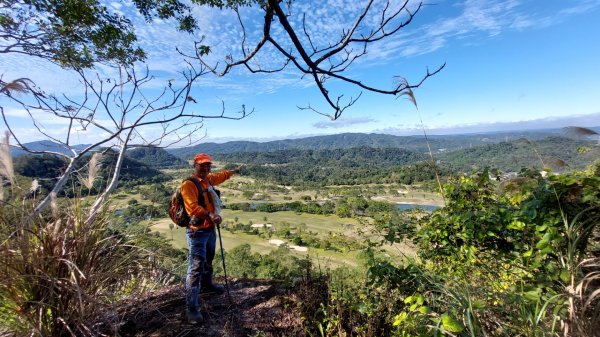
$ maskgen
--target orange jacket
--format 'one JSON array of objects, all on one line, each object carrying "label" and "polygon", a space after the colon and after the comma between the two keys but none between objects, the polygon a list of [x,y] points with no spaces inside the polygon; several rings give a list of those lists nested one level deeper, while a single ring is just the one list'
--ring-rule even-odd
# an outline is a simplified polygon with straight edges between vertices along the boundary
[{"label": "orange jacket", "polygon": [[181,194],[183,198],[186,211],[190,216],[206,220],[194,226],[190,225],[190,229],[200,229],[213,227],[214,225],[207,217],[209,212],[211,213],[215,211],[215,207],[212,198],[208,192],[209,185],[209,181],[213,186],[218,185],[229,179],[235,172],[228,170],[224,170],[217,173],[210,173],[206,179],[202,180],[195,175],[191,175],[198,180],[203,188],[205,205],[206,205],[206,209],[199,205],[198,204],[198,190],[193,181],[186,180],[182,183],[181,190]]}]

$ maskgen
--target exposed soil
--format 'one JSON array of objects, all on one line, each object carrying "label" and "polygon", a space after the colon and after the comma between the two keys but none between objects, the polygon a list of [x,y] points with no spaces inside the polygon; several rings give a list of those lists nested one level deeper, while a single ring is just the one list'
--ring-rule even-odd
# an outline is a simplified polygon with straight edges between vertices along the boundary
[{"label": "exposed soil", "polygon": [[235,280],[229,283],[232,306],[226,293],[222,295],[201,294],[201,312],[205,319],[205,323],[193,325],[187,322],[185,315],[184,285],[176,285],[163,288],[141,299],[127,301],[114,312],[114,321],[120,322],[114,331],[106,333],[110,335],[131,336],[225,336],[229,337],[240,336],[305,336],[298,307],[298,296],[291,290],[285,289],[279,282],[271,280]]}]

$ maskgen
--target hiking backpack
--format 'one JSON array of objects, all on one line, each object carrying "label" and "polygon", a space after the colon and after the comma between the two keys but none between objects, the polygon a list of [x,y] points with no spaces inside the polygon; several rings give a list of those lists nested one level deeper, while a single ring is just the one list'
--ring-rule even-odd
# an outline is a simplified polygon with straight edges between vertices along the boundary
[{"label": "hiking backpack", "polygon": [[[182,227],[187,227],[190,222],[190,217],[185,209],[183,198],[181,192],[181,186],[178,186],[171,199],[169,206],[168,212],[171,219],[177,226]],[[199,192],[198,195],[198,205],[204,208],[206,207],[203,195],[204,195],[204,190],[200,183],[195,177],[190,177],[183,180],[182,184],[187,180],[192,181],[196,186]]]}]

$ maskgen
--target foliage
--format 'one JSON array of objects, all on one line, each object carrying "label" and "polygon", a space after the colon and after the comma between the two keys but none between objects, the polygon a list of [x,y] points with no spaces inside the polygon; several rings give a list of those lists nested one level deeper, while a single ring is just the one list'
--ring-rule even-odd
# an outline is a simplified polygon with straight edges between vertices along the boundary
[{"label": "foliage", "polygon": [[[418,248],[419,260],[406,260],[401,264],[393,263],[383,254],[377,253],[378,242],[371,242],[363,254],[368,274],[361,273],[362,267],[350,272],[341,270],[328,273],[326,284],[321,286],[325,293],[313,295],[320,301],[319,315],[314,314],[315,303],[308,301],[300,307],[307,319],[306,328],[311,335],[404,336],[598,336],[600,302],[598,283],[600,272],[600,165],[596,164],[585,170],[544,177],[536,171],[525,170],[516,178],[498,183],[486,171],[454,179],[444,186],[447,206],[431,213],[400,213],[383,209],[375,217],[375,223],[387,242],[402,242],[410,238]],[[346,273],[342,278],[335,273]]]},{"label": "foliage", "polygon": [[[346,149],[365,147],[374,148],[398,148],[423,153],[427,152],[428,148],[422,136],[397,136],[385,134],[345,133],[308,137],[296,139],[289,139],[263,142],[241,141],[233,141],[222,143],[212,143],[208,142],[193,146],[166,150],[172,154],[185,160],[192,158],[196,152],[204,152],[219,155],[236,155],[241,152],[272,152],[286,150],[323,150]],[[479,148],[504,142],[508,139],[515,140],[524,137],[537,144],[543,139],[558,134],[539,131],[521,131],[517,132],[505,132],[481,134],[451,135],[428,135],[428,141],[436,157],[442,154],[462,150]],[[485,155],[485,151],[476,151]],[[558,141],[566,139],[561,137]]]},{"label": "foliage", "polygon": [[[422,139],[415,137],[400,137],[381,135],[342,134],[337,135],[262,143],[242,142],[231,142],[223,144],[202,144],[204,150],[209,149],[219,161],[247,164],[245,173],[257,179],[290,186],[308,187],[378,183],[392,183],[413,184],[432,181],[435,177],[434,167],[424,160]],[[544,167],[539,159],[531,159],[532,147],[542,154],[541,158],[545,166],[560,171],[583,167],[590,164],[598,157],[600,149],[590,140],[569,138],[541,133],[528,134],[535,142],[523,139],[507,142],[501,141],[506,138],[519,136],[516,134],[493,134],[486,137],[453,136],[435,137],[431,142],[434,149],[445,150],[434,155],[439,160],[436,164],[441,176],[445,178],[461,171],[470,172],[473,168],[483,170],[477,163],[486,162],[491,168],[490,173],[499,179],[507,172],[518,172],[524,167]],[[189,158],[197,147],[192,147],[170,151],[182,158]],[[439,190],[432,183],[431,190]],[[582,151],[582,146],[589,150]]]},{"label": "foliage", "polygon": [[[426,289],[437,302],[431,309],[441,315],[445,309],[443,303],[453,303],[464,330],[472,334],[517,335],[536,336],[544,332],[553,335],[558,333],[559,320],[565,335],[589,335],[598,322],[599,302],[591,287],[576,295],[573,290],[586,279],[594,278],[600,267],[594,260],[600,253],[598,249],[600,212],[600,177],[589,170],[544,178],[537,172],[524,171],[520,177],[497,185],[492,182],[487,171],[467,177],[461,177],[445,186],[447,206],[430,214],[413,220],[418,223],[416,231],[408,228],[404,218],[396,227],[388,221],[383,227],[388,233],[387,238],[393,240],[409,237],[417,244],[424,268],[430,270],[432,282]],[[397,315],[397,326],[403,326],[404,322],[414,322],[410,311]],[[498,330],[493,321],[503,321],[503,328]],[[586,268],[582,268],[583,261],[590,261]]]},{"label": "foliage", "polygon": [[[411,184],[435,178],[435,170],[428,164],[423,161],[423,156],[416,152],[398,148],[384,148],[356,147],[358,148],[322,150],[285,150],[270,152],[257,152],[214,155],[219,160],[229,162],[241,162],[248,164],[243,173],[261,180],[271,181],[276,184],[299,186],[349,185],[375,183],[396,183]],[[447,175],[449,171],[442,169],[443,173]]]},{"label": "foliage", "polygon": [[290,254],[289,249],[283,247],[268,254],[264,255],[257,253],[252,253],[251,248],[249,244],[243,244],[226,253],[226,262],[228,274],[235,277],[276,279],[290,281],[294,278],[302,276],[305,272],[309,262],[305,259],[300,259]]},{"label": "foliage", "polygon": [[115,61],[119,63],[129,64],[145,58],[144,52],[135,45],[136,37],[130,22],[121,15],[111,12],[98,1],[74,1],[52,0],[48,1],[32,0],[11,0],[0,3],[0,26],[5,42],[0,48],[2,53],[12,52],[36,56],[51,60],[63,66],[76,68],[92,66],[94,62]]},{"label": "foliage", "polygon": [[[9,0],[0,2],[0,30],[6,44],[0,45],[0,53],[18,53],[40,57],[70,68],[90,68],[97,62],[106,63],[131,64],[145,59],[145,52],[136,44],[137,38],[131,20],[120,13],[112,11],[101,2],[96,0],[84,1],[51,0],[47,1],[37,0]],[[135,0],[133,2],[139,12],[148,22],[156,18],[163,20],[174,18],[177,22],[177,30],[193,33],[198,27],[198,22],[191,13],[192,7],[186,2],[165,0],[157,1]],[[223,8],[234,8],[238,6],[252,4],[255,0],[194,0],[194,4]]]},{"label": "foliage", "polygon": [[[485,163],[486,166],[493,167],[505,172],[511,171],[517,172],[524,167],[537,167],[541,169],[547,168],[557,171],[563,171],[577,169],[581,169],[590,164],[600,155],[600,148],[594,145],[594,141],[583,139],[573,139],[558,135],[546,137],[535,141],[522,138],[513,141],[472,147],[459,150],[446,152],[437,156],[440,161],[454,170],[465,172],[485,169],[479,163]],[[542,163],[537,157],[531,155],[534,149],[541,154]]]},{"label": "foliage", "polygon": [[400,148],[379,148],[363,146],[359,147],[339,149],[309,150],[282,150],[266,152],[239,152],[231,154],[219,154],[215,156],[220,160],[230,162],[242,162],[247,164],[258,165],[273,164],[271,165],[282,164],[297,163],[301,161],[309,161],[317,163],[321,166],[330,166],[340,164],[355,168],[367,165],[374,165],[380,167],[389,167],[391,163],[393,165],[405,164],[418,161],[422,159],[421,155],[413,151],[407,150]]},{"label": "foliage", "polygon": [[[393,143],[396,139],[379,138],[383,135],[368,135],[372,139],[357,136],[345,135],[339,139],[331,135],[332,141],[346,140],[344,145],[336,143],[327,146],[316,141],[315,137],[281,143],[275,142],[269,147],[263,144],[259,146],[248,142],[233,142],[214,147],[215,157],[219,161],[247,164],[245,174],[263,181],[270,181],[276,184],[311,188],[333,185],[350,185],[380,183],[398,183],[409,185],[426,182],[431,190],[439,190],[432,182],[435,178],[435,167],[425,160],[422,154],[402,147],[385,147],[384,144]],[[537,139],[535,143],[525,140],[487,144],[461,149],[459,145],[465,146],[465,139],[461,138],[456,139],[449,137],[440,142],[440,147],[446,142],[456,147],[435,155],[439,160],[436,164],[438,171],[444,179],[461,171],[471,172],[472,168],[484,169],[472,163],[486,162],[491,166],[490,174],[498,179],[503,178],[505,173],[510,171],[517,172],[524,167],[546,167],[561,171],[569,169],[580,168],[590,164],[598,155],[599,148],[591,141],[582,139],[578,140],[556,136],[549,136],[542,138]],[[533,161],[531,155],[532,147],[544,155]],[[173,153],[180,154],[193,148],[178,150]],[[290,149],[275,149],[275,146],[290,147]],[[353,143],[370,145],[351,147]],[[589,148],[589,151],[580,151],[581,146]],[[235,153],[235,145],[240,146]]]},{"label": "foliage", "polygon": [[39,156],[29,155],[25,155],[14,158],[14,169],[16,173],[27,177],[46,178],[53,179],[59,176],[62,169],[66,168],[67,163],[63,158],[53,155],[48,154],[38,155]]}]

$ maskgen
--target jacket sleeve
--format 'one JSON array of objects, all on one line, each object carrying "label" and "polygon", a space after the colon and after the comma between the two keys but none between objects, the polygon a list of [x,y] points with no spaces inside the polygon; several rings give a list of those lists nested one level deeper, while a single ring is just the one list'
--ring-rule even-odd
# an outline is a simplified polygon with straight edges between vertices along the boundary
[{"label": "jacket sleeve", "polygon": [[218,185],[224,182],[230,178],[234,175],[234,172],[230,170],[224,170],[217,173],[210,173],[209,178],[210,182],[214,185]]},{"label": "jacket sleeve", "polygon": [[192,181],[187,180],[182,183],[181,189],[181,194],[183,198],[186,211],[190,216],[200,217],[201,218],[207,215],[206,210],[202,207],[198,205],[198,196],[199,192],[195,185]]}]

